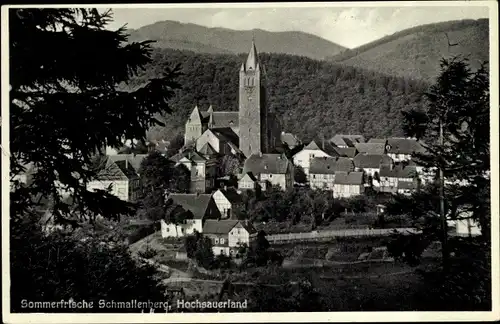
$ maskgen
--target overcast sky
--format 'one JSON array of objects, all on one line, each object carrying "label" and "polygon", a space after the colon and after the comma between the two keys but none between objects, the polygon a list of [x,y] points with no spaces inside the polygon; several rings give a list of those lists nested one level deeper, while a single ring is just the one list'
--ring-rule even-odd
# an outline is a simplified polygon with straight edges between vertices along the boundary
[{"label": "overcast sky", "polygon": [[333,7],[321,8],[315,7],[286,8],[282,7],[270,8],[257,8],[252,8],[183,8],[113,9],[114,15],[114,22],[109,26],[113,29],[125,25],[134,29],[159,21],[172,20],[188,23],[193,23],[209,27],[222,27],[239,30],[247,30],[258,28],[270,31],[302,31],[316,35],[346,47],[353,48],[401,30],[419,25],[443,21],[466,19],[488,18],[488,8],[479,6],[427,7],[408,6],[404,7]]}]

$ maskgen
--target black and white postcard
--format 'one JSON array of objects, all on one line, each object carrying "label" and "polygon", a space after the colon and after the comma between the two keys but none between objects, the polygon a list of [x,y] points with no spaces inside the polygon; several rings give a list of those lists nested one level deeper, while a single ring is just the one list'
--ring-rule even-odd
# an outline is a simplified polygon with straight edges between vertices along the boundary
[{"label": "black and white postcard", "polygon": [[50,5],[2,6],[2,74],[1,143],[2,171],[2,304],[5,323],[73,323],[206,322],[491,321],[500,319],[499,279],[498,4],[492,1],[415,2],[229,3]]}]

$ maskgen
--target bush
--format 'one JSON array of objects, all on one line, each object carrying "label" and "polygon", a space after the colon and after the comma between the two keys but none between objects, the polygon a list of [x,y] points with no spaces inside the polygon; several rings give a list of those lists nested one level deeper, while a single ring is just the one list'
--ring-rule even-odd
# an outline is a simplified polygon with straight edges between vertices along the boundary
[{"label": "bush", "polygon": [[127,240],[129,245],[134,243],[149,235],[153,234],[156,230],[156,227],[154,223],[150,224],[148,224],[136,226],[131,227],[137,227],[128,235]]},{"label": "bush", "polygon": [[138,253],[139,257],[146,259],[148,259],[152,258],[157,255],[158,252],[154,249],[152,248],[148,245],[144,251],[139,251]]}]

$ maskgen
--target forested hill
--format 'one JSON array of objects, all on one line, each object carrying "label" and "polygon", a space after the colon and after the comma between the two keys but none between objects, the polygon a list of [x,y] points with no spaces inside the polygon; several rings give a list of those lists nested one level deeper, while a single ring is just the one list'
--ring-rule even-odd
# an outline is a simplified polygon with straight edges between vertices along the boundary
[{"label": "forested hill", "polygon": [[[443,56],[456,55],[461,55],[469,58],[472,67],[477,68],[481,62],[489,59],[489,22],[488,19],[470,20],[451,21],[424,25],[404,30],[357,48],[326,58],[330,61],[356,67],[369,68],[382,73],[431,80],[436,76],[439,66],[439,61]],[[448,46],[448,38],[449,43],[453,46]]]},{"label": "forested hill", "polygon": [[252,38],[255,37],[258,49],[262,52],[291,54],[318,59],[323,59],[327,56],[337,54],[346,48],[317,36],[310,34],[296,31],[286,32],[272,32],[259,29],[249,30],[233,30],[225,28],[211,28],[190,23],[182,23],[174,21],[161,21],[140,28],[136,30],[130,30],[130,41],[155,40],[154,47],[187,50],[202,53],[231,53],[235,54],[248,52]]},{"label": "forested hill", "polygon": [[[401,110],[422,105],[422,94],[427,88],[427,84],[406,79],[388,76],[355,68],[336,65],[328,62],[281,54],[261,54],[260,56],[267,73],[268,108],[276,111],[282,121],[285,131],[293,132],[305,141],[322,134],[327,138],[337,133],[361,133],[367,136],[393,136],[402,135],[401,126]],[[184,132],[184,125],[197,100],[201,109],[206,110],[211,103],[215,110],[229,110],[236,111],[238,107],[238,88],[239,68],[245,56],[202,54],[185,51],[158,49],[153,52],[154,63],[129,86],[137,86],[147,79],[159,75],[165,65],[171,66],[181,62],[183,75],[177,80],[183,85],[171,102],[174,112],[166,117],[167,127],[154,129],[150,134],[151,137],[163,137],[167,139]]]}]

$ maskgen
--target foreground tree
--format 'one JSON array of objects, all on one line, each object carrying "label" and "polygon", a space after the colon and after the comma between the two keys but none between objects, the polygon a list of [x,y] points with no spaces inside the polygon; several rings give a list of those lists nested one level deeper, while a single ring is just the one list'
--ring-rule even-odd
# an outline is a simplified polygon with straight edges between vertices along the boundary
[{"label": "foreground tree", "polygon": [[[162,77],[149,80],[144,86],[123,92],[120,86],[126,83],[151,61],[149,42],[128,43],[124,28],[114,31],[105,28],[111,17],[111,12],[101,13],[94,9],[13,9],[9,11],[10,43],[10,156],[11,192],[10,201],[12,310],[19,310],[19,299],[44,300],[109,298],[119,300],[160,298],[163,293],[152,276],[154,272],[136,264],[125,249],[89,241],[83,245],[73,237],[42,236],[39,228],[30,222],[38,203],[45,200],[51,201],[50,211],[58,222],[71,216],[72,211],[61,195],[63,191],[69,192],[78,212],[82,217],[100,215],[108,219],[136,211],[134,205],[121,201],[104,190],[88,191],[86,186],[99,172],[92,162],[94,156],[108,146],[118,149],[128,140],[143,140],[147,129],[158,122],[154,116],[170,111],[168,100],[179,86],[175,81],[179,69],[166,68]],[[29,163],[34,166],[32,181],[29,186],[23,185],[14,178],[25,170],[23,166]]]},{"label": "foreground tree", "polygon": [[[440,240],[442,252],[442,269],[427,273],[427,279],[434,287],[432,295],[441,297],[432,299],[435,307],[448,310],[450,305],[461,305],[462,309],[487,309],[491,301],[491,291],[489,284],[491,277],[491,270],[487,265],[490,261],[490,253],[481,249],[490,249],[490,223],[491,217],[490,196],[489,107],[489,82],[488,71],[483,64],[475,73],[471,71],[466,60],[455,58],[449,60],[443,59],[441,65],[441,73],[427,94],[428,108],[425,112],[408,113],[406,130],[410,136],[417,135],[425,139],[426,154],[416,154],[415,160],[431,172],[438,172],[435,177],[436,181],[431,183],[409,197],[396,197],[388,209],[389,214],[405,212],[412,215],[415,221],[423,230],[423,234],[417,237],[399,238],[399,248],[395,248],[396,256],[404,254],[409,262],[416,264],[424,248],[432,241]],[[447,221],[468,218],[480,223],[481,236],[477,238],[459,239],[448,239]],[[478,278],[475,282],[481,288],[477,290],[470,285],[471,278]],[[462,266],[467,257],[470,264],[481,264],[475,267]],[[470,253],[464,254],[465,249]]]}]

